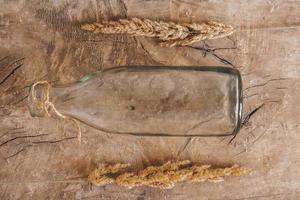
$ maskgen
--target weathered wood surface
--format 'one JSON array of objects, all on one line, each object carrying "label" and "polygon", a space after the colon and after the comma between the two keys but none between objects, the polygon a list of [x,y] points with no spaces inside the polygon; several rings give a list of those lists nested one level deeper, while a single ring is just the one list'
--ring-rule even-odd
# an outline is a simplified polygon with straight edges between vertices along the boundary
[{"label": "weathered wood surface", "polygon": [[[78,1],[0,0],[0,6],[0,181],[0,199],[221,199],[298,199],[300,194],[300,150],[299,146],[300,86],[300,52],[299,28],[272,29],[271,27],[286,27],[300,23],[300,2],[296,0],[260,1],[239,1],[231,0],[221,1],[209,0],[205,1],[183,0],[161,1],[122,0],[104,1]],[[159,137],[153,138],[126,136],[116,136],[99,132],[83,125],[83,142],[79,146],[75,137],[77,132],[72,126],[57,118],[31,118],[26,106],[29,85],[38,80],[47,80],[57,83],[69,83],[96,69],[122,65],[218,65],[238,68],[243,75],[245,108],[244,115],[263,104],[265,105],[252,115],[249,121],[232,143],[228,144],[230,137],[222,138],[206,138],[180,139]],[[182,183],[170,190],[161,190],[144,187],[129,190],[113,185],[102,187],[91,187],[82,179],[100,162],[114,163],[118,162],[130,163],[137,168],[165,162],[173,159],[189,159],[195,162],[223,166],[236,163],[250,167],[255,171],[250,175],[238,178],[227,178],[223,183]],[[249,30],[238,32],[230,37],[193,45],[212,50],[208,52],[187,47],[166,48],[160,47],[154,39],[116,35],[95,35],[81,31],[77,25],[82,22],[89,22],[104,19],[117,19],[127,17],[141,17],[156,19],[192,22],[215,20]],[[263,27],[271,29],[252,30]]]}]

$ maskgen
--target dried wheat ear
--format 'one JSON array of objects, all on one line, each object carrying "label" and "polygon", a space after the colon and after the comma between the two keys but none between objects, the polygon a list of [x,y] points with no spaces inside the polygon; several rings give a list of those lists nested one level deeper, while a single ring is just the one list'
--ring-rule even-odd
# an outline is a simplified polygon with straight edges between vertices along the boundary
[{"label": "dried wheat ear", "polygon": [[168,162],[160,166],[150,166],[144,169],[137,172],[127,172],[130,165],[126,164],[122,164],[110,165],[102,164],[89,174],[88,181],[95,185],[100,186],[112,183],[130,188],[141,186],[147,186],[154,187],[162,189],[169,189],[175,186],[175,183],[183,181],[198,182],[202,182],[206,181],[217,182],[223,181],[223,177],[228,176],[240,176],[249,173],[250,169],[236,165],[230,167],[222,168],[212,168],[208,165],[195,165],[191,163],[192,162],[187,160],[185,161]]},{"label": "dried wheat ear", "polygon": [[172,47],[177,45],[184,46],[189,45],[196,42],[204,40],[220,38],[230,35],[234,32],[233,27],[229,25],[225,25],[217,22],[209,22],[200,24],[194,23],[177,23],[171,22],[155,21],[147,19],[131,18],[133,19],[121,19],[117,21],[103,21],[98,23],[84,24],[80,27],[84,30],[89,31],[94,33],[117,34],[129,34],[134,36],[138,36],[155,37],[162,41],[160,44],[163,46]]}]

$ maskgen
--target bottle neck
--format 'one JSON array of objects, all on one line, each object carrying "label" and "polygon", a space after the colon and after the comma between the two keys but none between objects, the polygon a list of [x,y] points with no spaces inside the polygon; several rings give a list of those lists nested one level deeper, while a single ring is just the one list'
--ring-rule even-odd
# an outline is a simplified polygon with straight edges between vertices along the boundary
[{"label": "bottle neck", "polygon": [[31,88],[28,100],[28,105],[31,116],[36,117],[44,117],[49,115],[48,110],[49,112],[50,94],[51,85],[46,81],[40,81],[35,83],[34,83]]},{"label": "bottle neck", "polygon": [[73,113],[69,113],[69,109],[77,102],[70,101],[73,97],[73,93],[77,94],[82,88],[84,91],[84,86],[88,83],[74,84],[65,85],[62,87],[53,87],[46,81],[39,81],[32,85],[29,96],[28,101],[28,105],[31,116],[36,117],[45,117],[50,116],[50,110],[54,111],[58,115],[71,114]]}]

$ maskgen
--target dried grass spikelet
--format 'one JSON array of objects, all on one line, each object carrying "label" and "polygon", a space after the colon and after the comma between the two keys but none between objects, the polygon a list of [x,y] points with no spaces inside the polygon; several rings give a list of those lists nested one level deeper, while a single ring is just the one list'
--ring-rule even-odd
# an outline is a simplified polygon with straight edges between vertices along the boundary
[{"label": "dried grass spikelet", "polygon": [[204,165],[202,166],[191,166],[193,167],[189,168],[189,171],[192,171],[192,176],[189,177],[189,180],[193,182],[202,182],[207,181],[216,182],[220,182],[224,180],[223,177],[228,176],[240,176],[249,172],[251,171],[247,168],[238,166],[239,165],[234,165],[230,167],[222,168],[211,168],[211,166],[209,165]]},{"label": "dried grass spikelet", "polygon": [[240,176],[248,173],[251,171],[247,168],[238,166],[239,165],[233,165],[232,167],[222,168],[212,168],[208,165],[193,165],[189,160],[184,161],[168,162],[160,166],[150,166],[140,171],[136,172],[128,172],[122,173],[116,176],[115,175],[115,179],[107,176],[107,173],[111,173],[110,168],[115,166],[102,165],[100,169],[97,169],[90,174],[89,179],[90,182],[96,185],[101,185],[108,184],[114,182],[119,185],[131,188],[145,185],[146,186],[154,187],[164,189],[168,189],[174,187],[175,183],[183,181],[200,182],[209,181],[214,182],[218,182],[223,181],[223,177],[228,176]]},{"label": "dried grass spikelet", "polygon": [[130,188],[145,185],[159,188],[166,189],[174,187],[175,183],[181,181],[185,180],[188,176],[189,172],[180,168],[182,168],[191,163],[189,162],[191,161],[184,161],[170,162],[170,161],[160,166],[153,166],[147,167],[147,168],[136,173],[125,173],[117,177],[116,182],[119,185],[124,186]]},{"label": "dried grass spikelet", "polygon": [[127,164],[118,164],[120,163],[113,165],[104,164],[100,164],[95,170],[90,173],[88,177],[88,181],[95,185],[100,186],[108,184],[113,183],[115,179],[113,178],[113,174],[114,175],[129,167],[131,165]]},{"label": "dried grass spikelet", "polygon": [[133,19],[121,19],[117,21],[103,21],[99,23],[84,24],[80,27],[84,30],[89,31],[94,33],[117,34],[129,34],[134,36],[138,36],[155,37],[162,40],[161,45],[163,46],[172,47],[176,45],[186,46],[196,42],[204,40],[211,39],[221,38],[232,34],[234,30],[232,26],[216,22],[209,22],[200,24],[194,23],[177,23],[171,22],[155,21],[147,19],[131,18]]}]

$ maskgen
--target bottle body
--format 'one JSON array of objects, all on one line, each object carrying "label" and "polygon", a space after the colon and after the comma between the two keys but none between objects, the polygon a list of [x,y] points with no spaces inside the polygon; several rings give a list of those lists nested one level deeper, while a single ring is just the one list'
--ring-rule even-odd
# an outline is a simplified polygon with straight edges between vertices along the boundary
[{"label": "bottle body", "polygon": [[103,72],[91,79],[84,82],[61,87],[50,87],[49,92],[50,100],[58,111],[64,115],[74,118],[81,122],[100,130],[112,133],[154,136],[208,136],[229,135],[237,131],[240,125],[240,121],[242,105],[241,92],[241,80],[238,71],[232,69],[220,67],[122,67],[120,68],[113,68]]}]

